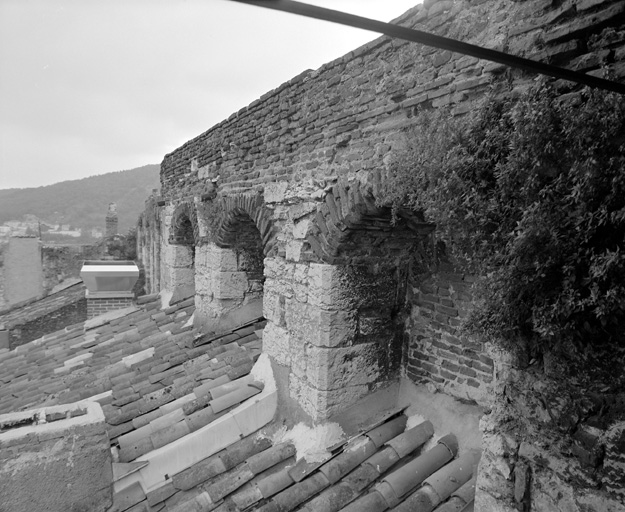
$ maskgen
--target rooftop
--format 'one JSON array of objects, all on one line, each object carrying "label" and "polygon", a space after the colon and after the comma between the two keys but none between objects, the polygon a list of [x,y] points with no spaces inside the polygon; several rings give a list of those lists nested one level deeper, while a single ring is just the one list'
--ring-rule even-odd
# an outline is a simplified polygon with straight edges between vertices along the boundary
[{"label": "rooftop", "polygon": [[[316,431],[297,426],[290,430],[274,421],[278,396],[267,356],[261,356],[262,318],[222,334],[205,334],[192,327],[193,297],[162,308],[159,295],[140,297],[137,306],[103,315],[51,334],[10,351],[0,350],[0,381],[3,391],[0,401],[0,414],[74,403],[98,401],[104,413],[113,461],[114,505],[110,512],[213,510],[234,512],[247,510],[278,511],[390,510],[412,510],[402,503],[428,498],[434,505],[447,500],[447,506],[436,510],[459,510],[472,501],[476,455],[470,452],[457,459],[457,442],[451,434],[437,440],[431,422],[409,418],[403,409],[392,411],[347,440],[339,426],[332,436],[319,438],[314,452],[301,446],[302,438],[313,439]],[[435,476],[423,482],[431,472]]]}]

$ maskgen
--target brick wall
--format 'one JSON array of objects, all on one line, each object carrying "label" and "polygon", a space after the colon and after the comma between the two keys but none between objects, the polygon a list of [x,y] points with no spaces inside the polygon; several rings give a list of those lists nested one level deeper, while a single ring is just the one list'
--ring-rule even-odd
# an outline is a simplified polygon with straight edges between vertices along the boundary
[{"label": "brick wall", "polygon": [[30,321],[26,321],[12,328],[10,332],[10,348],[12,349],[36,339],[74,324],[87,320],[87,302],[84,297],[74,302],[66,305]]},{"label": "brick wall", "polygon": [[65,327],[86,320],[87,316],[87,309],[85,297],[85,287],[81,282],[56,293],[17,305],[10,309],[0,312],[0,323],[9,332],[11,349]]},{"label": "brick wall", "polygon": [[[161,165],[162,194],[167,200],[212,193],[218,176],[218,193],[251,190],[262,191],[267,183],[293,181],[308,185],[345,173],[383,168],[388,157],[401,142],[401,130],[414,124],[415,109],[450,106],[455,116],[471,111],[487,93],[514,89],[521,91],[533,81],[534,77],[498,64],[383,36],[313,71],[308,71],[263,96],[166,156]],[[399,19],[400,24],[432,33],[601,76],[603,65],[612,70],[617,81],[625,79],[625,36],[622,30],[625,2],[614,0],[594,0],[564,3],[553,0],[510,1],[444,0],[419,5]],[[560,82],[563,92],[568,92],[571,83]]]},{"label": "brick wall", "polygon": [[123,297],[118,298],[112,297],[114,298],[87,298],[87,318],[92,318],[101,315],[110,311],[126,308],[133,305],[133,298]]},{"label": "brick wall", "polygon": [[484,342],[460,333],[460,328],[470,309],[473,298],[471,292],[472,283],[476,280],[473,276],[454,272],[451,266],[441,265],[438,272],[414,286],[414,296],[409,323],[409,341],[405,356],[405,371],[407,376],[416,382],[431,382],[437,387],[457,396],[466,397],[480,401],[489,391],[489,385],[494,379],[494,363]]}]

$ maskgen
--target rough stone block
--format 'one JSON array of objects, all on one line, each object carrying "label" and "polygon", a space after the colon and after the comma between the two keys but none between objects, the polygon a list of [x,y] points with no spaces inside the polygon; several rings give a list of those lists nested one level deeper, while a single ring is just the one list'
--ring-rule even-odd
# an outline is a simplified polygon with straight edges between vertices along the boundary
[{"label": "rough stone block", "polygon": [[290,336],[287,330],[278,326],[272,322],[268,322],[263,332],[263,351],[273,358],[279,365],[290,366],[291,362],[290,343]]},{"label": "rough stone block", "polygon": [[325,420],[342,411],[359,400],[363,396],[369,393],[369,387],[365,385],[353,386],[346,387],[339,390],[333,390],[329,391],[319,390],[310,385],[310,383],[291,375],[289,379],[289,391],[291,398],[297,400],[303,410],[311,416],[316,421]]},{"label": "rough stone block", "polygon": [[320,390],[337,390],[348,386],[367,385],[375,382],[381,377],[377,361],[379,348],[376,344],[363,344],[350,347],[338,348],[331,348],[309,347],[306,352],[308,363],[306,376],[311,385]]},{"label": "rough stone block", "polygon": [[194,286],[194,269],[191,267],[172,267],[170,270],[170,291],[180,286]]},{"label": "rough stone block", "polygon": [[206,260],[207,267],[214,271],[227,272],[235,272],[238,270],[236,253],[231,249],[220,248],[213,244],[211,244],[207,251],[207,262]]},{"label": "rough stone block", "polygon": [[292,206],[289,210],[290,216],[293,221],[296,221],[306,215],[315,211],[317,207],[317,203],[313,201],[309,201],[301,203]]},{"label": "rough stone block", "polygon": [[214,272],[212,275],[212,288],[215,297],[221,299],[232,299],[243,298],[248,288],[248,280],[246,272]]},{"label": "rough stone block", "polygon": [[304,243],[300,241],[294,240],[287,243],[285,247],[286,252],[285,256],[287,260],[295,262],[299,262],[301,259],[301,255],[303,248]]},{"label": "rough stone block", "polygon": [[295,223],[293,230],[293,234],[294,238],[299,239],[305,239],[308,233],[311,226],[311,220],[305,219],[299,222]]},{"label": "rough stone block", "polygon": [[350,345],[354,340],[358,329],[357,322],[356,313],[352,311],[343,311],[325,310],[312,305],[309,309],[309,322],[311,328],[308,332],[307,341],[319,347],[336,347]]},{"label": "rough stone block", "polygon": [[266,183],[264,191],[264,198],[266,203],[278,203],[282,202],[286,198],[286,194],[288,186],[288,182],[278,182],[276,183]]},{"label": "rough stone block", "polygon": [[267,320],[279,325],[285,326],[285,320],[284,297],[279,294],[266,289],[263,298],[263,315]]},{"label": "rough stone block", "polygon": [[169,265],[173,267],[190,267],[193,265],[194,257],[194,248],[189,246],[175,245],[170,245],[167,254],[166,254]]},{"label": "rough stone block", "polygon": [[311,263],[308,274],[309,278],[309,302],[313,305],[326,309],[341,309],[345,310],[353,308],[355,299],[354,294],[354,289],[351,288],[352,283],[352,279],[344,275],[343,268],[332,265]]}]

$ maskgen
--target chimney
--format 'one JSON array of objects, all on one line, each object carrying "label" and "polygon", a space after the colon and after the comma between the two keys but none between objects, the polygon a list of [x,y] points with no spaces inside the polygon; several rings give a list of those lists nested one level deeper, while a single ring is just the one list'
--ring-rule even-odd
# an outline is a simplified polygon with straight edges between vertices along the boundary
[{"label": "chimney", "polygon": [[106,217],[105,238],[111,237],[118,234],[118,222],[117,207],[116,203],[110,203]]},{"label": "chimney", "polygon": [[116,261],[104,260],[86,260],[83,265],[80,274],[87,288],[86,294],[87,302],[87,315],[88,319],[98,316],[107,312],[132,306],[134,302],[133,288],[139,276],[139,269],[133,261],[127,260]]}]

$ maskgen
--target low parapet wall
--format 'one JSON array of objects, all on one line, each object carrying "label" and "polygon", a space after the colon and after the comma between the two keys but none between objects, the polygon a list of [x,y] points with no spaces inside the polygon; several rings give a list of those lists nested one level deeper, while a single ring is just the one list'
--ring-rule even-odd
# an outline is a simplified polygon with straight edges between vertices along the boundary
[{"label": "low parapet wall", "polygon": [[112,467],[108,436],[105,429],[104,415],[99,404],[95,402],[83,402],[0,415],[0,510],[15,512],[29,512],[33,510],[44,510],[52,512],[83,511],[97,512],[107,510],[112,504]]}]

